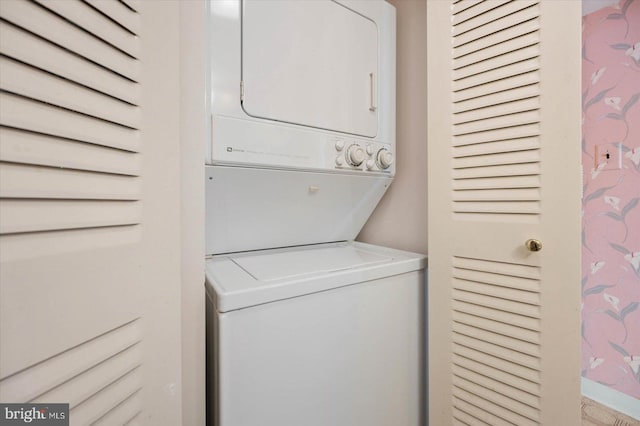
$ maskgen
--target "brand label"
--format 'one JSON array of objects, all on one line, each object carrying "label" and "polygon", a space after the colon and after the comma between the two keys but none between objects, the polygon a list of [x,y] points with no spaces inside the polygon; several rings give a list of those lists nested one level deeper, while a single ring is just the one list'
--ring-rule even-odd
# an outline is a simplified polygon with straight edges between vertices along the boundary
[{"label": "brand label", "polygon": [[8,404],[0,403],[0,426],[25,425],[50,426],[69,426],[69,403],[32,404],[18,404],[14,403]]}]

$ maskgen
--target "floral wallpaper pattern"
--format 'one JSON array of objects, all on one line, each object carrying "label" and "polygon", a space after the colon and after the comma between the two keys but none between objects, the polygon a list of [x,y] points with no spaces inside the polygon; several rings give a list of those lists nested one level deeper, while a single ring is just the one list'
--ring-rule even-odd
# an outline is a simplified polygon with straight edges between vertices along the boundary
[{"label": "floral wallpaper pattern", "polygon": [[583,228],[582,293],[583,297],[582,320],[582,376],[605,385],[636,398],[640,398],[640,111],[640,0],[622,0],[615,6],[605,8],[585,16],[583,22],[582,70],[583,140]]}]

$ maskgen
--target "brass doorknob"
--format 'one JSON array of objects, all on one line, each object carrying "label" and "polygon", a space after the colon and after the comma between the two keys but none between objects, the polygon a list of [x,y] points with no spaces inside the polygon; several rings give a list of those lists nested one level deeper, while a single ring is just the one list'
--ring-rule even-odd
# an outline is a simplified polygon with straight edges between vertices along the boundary
[{"label": "brass doorknob", "polygon": [[537,252],[542,250],[542,242],[536,239],[529,239],[525,242],[525,246],[529,251],[533,252]]}]

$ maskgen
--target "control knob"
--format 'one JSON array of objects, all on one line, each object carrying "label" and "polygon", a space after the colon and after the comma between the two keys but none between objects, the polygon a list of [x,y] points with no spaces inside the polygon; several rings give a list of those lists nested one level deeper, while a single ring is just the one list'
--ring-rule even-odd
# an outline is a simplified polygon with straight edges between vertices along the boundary
[{"label": "control knob", "polygon": [[372,160],[370,159],[366,161],[365,165],[367,170],[372,170],[374,168],[375,164],[376,163]]},{"label": "control knob", "polygon": [[348,148],[346,152],[346,159],[349,164],[356,167],[361,165],[365,158],[365,151],[360,146],[356,144],[351,144]]},{"label": "control knob", "polygon": [[376,161],[378,165],[381,169],[386,169],[390,167],[393,163],[394,159],[392,153],[386,149],[385,150],[384,148],[379,150],[376,157]]}]

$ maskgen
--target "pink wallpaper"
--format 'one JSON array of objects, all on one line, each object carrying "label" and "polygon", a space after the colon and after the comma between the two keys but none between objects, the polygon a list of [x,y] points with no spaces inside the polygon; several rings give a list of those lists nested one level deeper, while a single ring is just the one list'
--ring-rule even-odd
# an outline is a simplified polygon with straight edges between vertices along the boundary
[{"label": "pink wallpaper", "polygon": [[583,233],[582,290],[583,298],[582,321],[582,376],[640,399],[640,114],[640,0],[621,0],[617,6],[609,7],[585,16],[583,22],[582,75],[583,99]]}]

